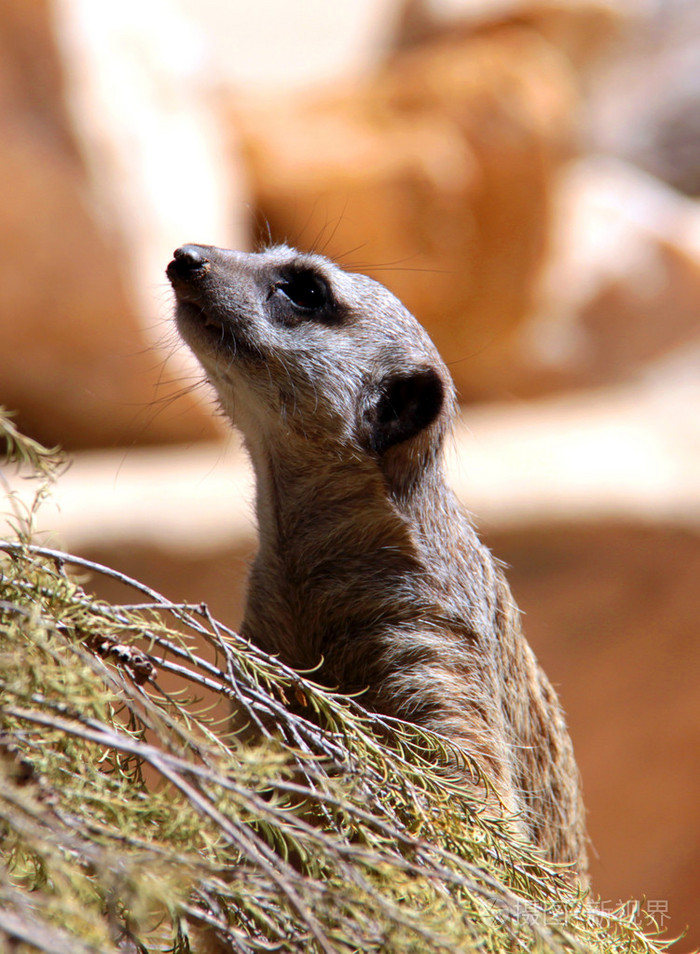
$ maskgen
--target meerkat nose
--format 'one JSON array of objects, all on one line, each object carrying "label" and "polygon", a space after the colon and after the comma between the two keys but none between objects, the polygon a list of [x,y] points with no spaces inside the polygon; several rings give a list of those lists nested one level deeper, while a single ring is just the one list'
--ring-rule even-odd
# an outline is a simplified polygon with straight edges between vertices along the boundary
[{"label": "meerkat nose", "polygon": [[205,254],[205,250],[202,246],[192,245],[185,245],[175,250],[173,259],[177,260],[181,267],[188,268],[198,268],[209,262]]},{"label": "meerkat nose", "polygon": [[207,269],[210,260],[205,256],[205,247],[194,245],[185,245],[176,249],[173,253],[174,257],[166,269],[169,279],[185,281]]}]

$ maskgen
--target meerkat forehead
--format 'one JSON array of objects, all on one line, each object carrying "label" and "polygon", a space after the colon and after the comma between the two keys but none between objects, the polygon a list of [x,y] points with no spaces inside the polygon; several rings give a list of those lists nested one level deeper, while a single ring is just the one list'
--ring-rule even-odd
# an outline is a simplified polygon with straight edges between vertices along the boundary
[{"label": "meerkat forehead", "polygon": [[404,441],[452,413],[453,393],[451,378],[425,330],[398,299],[380,283],[363,274],[346,271],[320,254],[299,252],[287,246],[276,246],[255,254],[191,244],[177,249],[167,271],[177,299],[176,319],[180,334],[198,357],[233,422],[245,430],[242,407],[257,419],[255,427],[296,424],[308,435],[362,440],[377,452]]}]

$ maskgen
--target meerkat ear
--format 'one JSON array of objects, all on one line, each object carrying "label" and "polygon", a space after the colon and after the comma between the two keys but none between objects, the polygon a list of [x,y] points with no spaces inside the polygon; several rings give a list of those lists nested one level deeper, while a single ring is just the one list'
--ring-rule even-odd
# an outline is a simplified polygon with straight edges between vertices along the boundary
[{"label": "meerkat ear", "polygon": [[391,447],[410,438],[430,425],[438,417],[444,401],[444,385],[438,374],[432,369],[422,369],[409,374],[387,377],[382,384],[379,397],[370,412],[370,445],[377,454],[383,454]]}]

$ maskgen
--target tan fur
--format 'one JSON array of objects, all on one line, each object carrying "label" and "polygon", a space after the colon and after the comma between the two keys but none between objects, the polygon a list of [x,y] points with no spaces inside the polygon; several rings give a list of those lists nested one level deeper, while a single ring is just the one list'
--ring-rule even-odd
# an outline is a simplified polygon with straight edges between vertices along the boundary
[{"label": "tan fur", "polygon": [[452,739],[478,760],[509,810],[519,813],[521,830],[554,861],[572,863],[583,877],[586,869],[584,818],[576,765],[559,702],[522,634],[518,612],[502,574],[445,482],[440,456],[454,411],[453,386],[448,372],[424,330],[393,295],[366,276],[345,272],[324,258],[281,247],[250,255],[202,246],[184,246],[167,269],[178,299],[177,324],[217,391],[222,408],[243,434],[256,474],[260,547],[251,575],[242,633],[296,668],[311,669],[324,660],[316,678],[347,693],[365,690],[364,703],[380,712],[421,724]]}]

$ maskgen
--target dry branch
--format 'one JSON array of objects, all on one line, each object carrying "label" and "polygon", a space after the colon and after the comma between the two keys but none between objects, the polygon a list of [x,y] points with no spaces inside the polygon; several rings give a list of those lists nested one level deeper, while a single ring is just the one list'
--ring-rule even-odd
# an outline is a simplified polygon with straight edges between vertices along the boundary
[{"label": "dry branch", "polygon": [[[170,602],[151,588],[90,561],[30,544],[30,520],[14,540],[0,542],[0,941],[21,951],[138,952],[350,952],[559,951],[657,952],[664,946],[643,931],[637,912],[602,913],[532,849],[514,838],[508,824],[449,777],[456,758],[487,787],[476,766],[438,735],[363,711],[361,701],[336,696],[256,649],[200,606]],[[67,568],[117,577],[138,594],[134,602],[117,606],[94,600]],[[26,443],[1,420],[10,458],[41,464],[41,494],[60,459]]]}]

